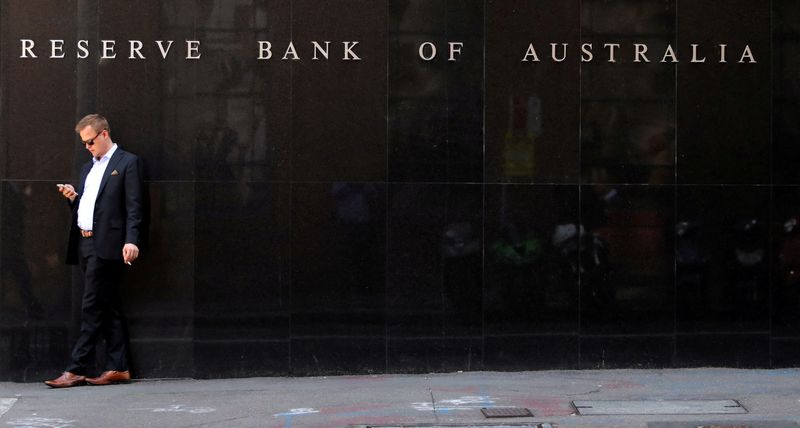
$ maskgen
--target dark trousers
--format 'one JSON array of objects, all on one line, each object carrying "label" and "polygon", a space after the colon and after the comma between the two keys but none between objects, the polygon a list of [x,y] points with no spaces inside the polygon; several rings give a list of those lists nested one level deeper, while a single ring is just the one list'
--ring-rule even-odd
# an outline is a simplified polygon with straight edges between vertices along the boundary
[{"label": "dark trousers", "polygon": [[127,337],[126,328],[119,291],[119,283],[124,265],[122,261],[102,259],[96,256],[93,238],[80,238],[80,265],[83,275],[85,288],[83,298],[80,334],[72,352],[72,360],[67,371],[82,375],[86,374],[88,365],[91,361],[97,341],[101,338],[105,339],[107,353],[105,370],[127,371]]}]

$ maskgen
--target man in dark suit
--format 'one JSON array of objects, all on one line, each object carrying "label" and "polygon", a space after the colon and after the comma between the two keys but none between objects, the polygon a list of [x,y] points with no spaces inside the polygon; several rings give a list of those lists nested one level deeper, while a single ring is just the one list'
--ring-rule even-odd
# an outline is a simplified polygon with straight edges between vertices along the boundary
[{"label": "man in dark suit", "polygon": [[[82,304],[81,329],[67,370],[58,378],[44,383],[55,388],[72,387],[86,384],[103,385],[130,381],[127,359],[127,337],[119,291],[119,285],[123,268],[136,260],[139,254],[140,231],[142,220],[142,166],[138,157],[121,149],[111,140],[108,122],[103,116],[92,114],[81,119],[75,128],[85,147],[93,155],[92,160],[82,167],[77,189],[68,184],[59,185],[59,190],[68,201],[73,213],[67,257],[67,263],[80,265],[84,280],[85,289]],[[106,369],[99,377],[87,378],[87,367],[99,338],[105,339],[107,352]]]}]

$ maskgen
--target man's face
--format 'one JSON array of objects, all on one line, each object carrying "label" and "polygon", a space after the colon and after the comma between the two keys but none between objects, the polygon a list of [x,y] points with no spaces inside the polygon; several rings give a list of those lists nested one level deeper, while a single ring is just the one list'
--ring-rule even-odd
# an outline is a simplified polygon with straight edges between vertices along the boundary
[{"label": "man's face", "polygon": [[98,133],[92,126],[88,125],[80,131],[79,135],[84,144],[85,148],[96,158],[104,155],[111,149],[112,143],[109,136],[108,131],[104,130]]}]

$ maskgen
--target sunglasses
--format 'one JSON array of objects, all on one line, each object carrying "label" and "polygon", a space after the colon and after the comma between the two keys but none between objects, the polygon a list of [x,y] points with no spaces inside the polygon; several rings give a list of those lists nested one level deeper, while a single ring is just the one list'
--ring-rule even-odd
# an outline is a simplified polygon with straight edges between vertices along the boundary
[{"label": "sunglasses", "polygon": [[100,130],[102,131],[98,132],[96,136],[91,139],[87,141],[82,141],[80,142],[86,146],[90,146],[94,145],[95,141],[94,140],[100,136],[105,130]]}]

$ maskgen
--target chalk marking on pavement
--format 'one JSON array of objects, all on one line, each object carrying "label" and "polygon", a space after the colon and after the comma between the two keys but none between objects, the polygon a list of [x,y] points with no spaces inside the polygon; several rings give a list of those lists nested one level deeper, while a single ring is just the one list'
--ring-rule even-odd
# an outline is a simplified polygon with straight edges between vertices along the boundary
[{"label": "chalk marking on pavement", "polygon": [[484,399],[481,403],[483,408],[488,408],[495,407],[494,405],[495,401],[492,400],[492,397],[485,393],[484,389],[481,387],[479,390],[479,397]]},{"label": "chalk marking on pavement", "polygon": [[412,403],[413,408],[418,411],[443,411],[445,412],[463,410],[469,410],[478,409],[486,407],[511,407],[509,406],[495,406],[494,403],[496,402],[494,398],[489,396],[463,396],[456,399],[442,400],[437,402],[435,406],[430,402],[416,402]]},{"label": "chalk marking on pavement", "polygon": [[296,408],[294,409],[290,409],[289,412],[281,413],[274,414],[274,417],[288,416],[292,416],[308,414],[319,413],[320,411],[316,409],[310,408]]},{"label": "chalk marking on pavement", "polygon": [[319,410],[311,408],[295,408],[289,410],[289,412],[282,413],[278,413],[273,415],[275,417],[285,417],[285,423],[284,428],[290,428],[292,424],[292,417],[297,416],[317,413],[321,412]]},{"label": "chalk marking on pavement", "polygon": [[[464,408],[467,409],[476,409],[502,407],[508,407],[506,406],[495,406],[495,400],[487,394],[486,395],[481,387],[478,392],[481,395],[473,396],[461,397],[461,399],[455,400],[443,400],[444,404],[449,401],[456,402],[456,408],[444,407],[445,408],[437,407],[437,411],[439,411],[446,414],[453,410]],[[466,399],[470,402],[467,404],[477,404],[472,406],[459,406],[459,402]]]},{"label": "chalk marking on pavement", "polygon": [[1,417],[10,410],[10,408],[14,405],[17,400],[16,398],[0,398],[0,417]]},{"label": "chalk marking on pavement", "polygon": [[181,413],[202,414],[215,412],[217,410],[215,408],[207,407],[194,407],[182,405],[171,405],[166,408],[137,408],[131,410],[146,410],[150,411],[154,413]]},{"label": "chalk marking on pavement", "polygon": [[56,418],[29,417],[27,418],[14,420],[6,423],[8,425],[20,428],[70,428],[75,426],[71,424],[78,422],[75,420],[68,420]]}]

